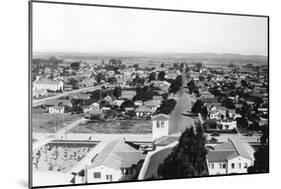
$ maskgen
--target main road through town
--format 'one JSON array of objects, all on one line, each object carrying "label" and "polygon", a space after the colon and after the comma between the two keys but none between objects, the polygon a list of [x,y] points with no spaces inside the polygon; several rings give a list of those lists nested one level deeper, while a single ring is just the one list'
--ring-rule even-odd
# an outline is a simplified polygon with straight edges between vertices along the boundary
[{"label": "main road through town", "polygon": [[181,113],[187,112],[185,111],[190,111],[192,107],[190,95],[186,92],[185,93],[186,88],[185,88],[188,81],[187,80],[185,71],[184,73],[183,71],[182,76],[183,84],[181,88],[176,94],[173,98],[178,101],[177,102],[177,103],[174,110],[173,111],[170,115],[169,120],[169,126],[170,128],[169,133],[172,134],[179,134],[183,132],[187,128],[194,126],[194,121],[191,117],[185,116]]}]

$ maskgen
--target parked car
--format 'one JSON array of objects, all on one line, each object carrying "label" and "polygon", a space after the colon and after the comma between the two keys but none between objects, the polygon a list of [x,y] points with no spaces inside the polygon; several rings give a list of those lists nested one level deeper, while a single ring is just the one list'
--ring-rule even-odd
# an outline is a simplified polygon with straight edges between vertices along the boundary
[{"label": "parked car", "polygon": [[253,131],[252,133],[251,131],[247,133],[246,136],[253,136]]},{"label": "parked car", "polygon": [[212,137],[210,142],[215,143],[219,140],[217,139],[213,137]]},{"label": "parked car", "polygon": [[217,132],[214,132],[210,135],[213,136],[219,136],[221,135]]}]

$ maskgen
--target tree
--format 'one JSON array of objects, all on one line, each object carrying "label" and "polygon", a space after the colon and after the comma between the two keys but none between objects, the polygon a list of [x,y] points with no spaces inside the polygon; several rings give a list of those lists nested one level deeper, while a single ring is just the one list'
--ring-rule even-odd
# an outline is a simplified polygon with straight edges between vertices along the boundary
[{"label": "tree", "polygon": [[108,80],[109,83],[112,84],[116,83],[117,81],[118,80],[114,77],[109,77]]},{"label": "tree", "polygon": [[227,108],[230,109],[235,109],[235,106],[232,99],[227,98],[223,100],[221,104]]},{"label": "tree", "polygon": [[70,78],[68,82],[69,84],[73,86],[73,89],[79,89],[79,84],[78,86],[79,81],[78,80],[74,78]]},{"label": "tree", "polygon": [[172,99],[167,99],[169,100],[163,100],[160,107],[157,109],[157,113],[161,113],[169,115],[174,109],[176,105],[177,101],[176,103],[176,100]]},{"label": "tree", "polygon": [[147,86],[143,87],[140,87],[136,88],[136,94],[133,99],[135,101],[139,100],[144,101],[151,100],[153,97],[153,87],[151,86]]},{"label": "tree", "polygon": [[142,85],[140,86],[144,85],[145,79],[144,78],[140,78],[139,75],[135,75],[137,76],[133,79],[133,84],[134,86],[139,85],[139,86]]},{"label": "tree", "polygon": [[74,63],[70,63],[72,64],[70,65],[72,69],[78,71],[80,68],[80,62],[72,62]]},{"label": "tree", "polygon": [[158,75],[158,80],[162,81],[165,80],[165,72],[164,71],[160,71]]},{"label": "tree", "polygon": [[133,66],[135,69],[136,70],[140,69],[139,68],[139,64],[134,64]]},{"label": "tree", "polygon": [[193,106],[191,110],[192,113],[203,113],[204,105],[203,101],[201,100],[197,100]]},{"label": "tree", "polygon": [[174,109],[177,102],[175,102],[177,101],[173,99],[169,99],[167,100],[163,100],[159,108],[157,108],[156,113],[159,114],[160,114],[160,113],[169,115]]},{"label": "tree", "polygon": [[195,67],[199,70],[202,68],[202,63],[198,62],[200,63],[196,63]]},{"label": "tree", "polygon": [[179,67],[178,63],[174,63],[173,66],[174,69],[177,70],[179,69]]},{"label": "tree", "polygon": [[156,80],[156,73],[155,72],[151,72],[149,75],[149,80],[150,82]]},{"label": "tree", "polygon": [[172,152],[164,161],[158,168],[158,177],[166,179],[171,178],[183,178],[207,175],[207,171],[206,158],[207,151],[205,148],[206,140],[201,126],[197,126],[195,132],[193,127],[187,128],[181,136],[179,140],[179,144],[175,147]]},{"label": "tree", "polygon": [[174,93],[178,92],[181,88],[183,83],[182,82],[182,77],[180,74],[176,79],[172,81],[169,91],[172,93]]},{"label": "tree", "polygon": [[254,154],[255,159],[254,164],[254,165],[248,168],[248,173],[265,173],[269,172],[269,154],[268,137],[268,126],[266,126],[262,128],[263,134],[260,141],[261,143],[260,147],[258,149]]},{"label": "tree", "polygon": [[120,106],[120,108],[124,111],[126,107],[134,107],[134,102],[130,100],[125,100]]},{"label": "tree", "polygon": [[113,89],[113,94],[116,99],[118,99],[122,94],[122,88],[118,86]]},{"label": "tree", "polygon": [[95,80],[96,78],[97,83],[99,83],[103,80],[104,82],[105,80],[106,79],[104,74],[103,73],[99,73],[97,74]]}]

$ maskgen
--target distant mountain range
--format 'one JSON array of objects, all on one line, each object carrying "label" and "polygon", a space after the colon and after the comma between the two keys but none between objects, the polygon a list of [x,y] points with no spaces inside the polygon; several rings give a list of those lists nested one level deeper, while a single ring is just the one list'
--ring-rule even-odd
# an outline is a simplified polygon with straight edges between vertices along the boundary
[{"label": "distant mountain range", "polygon": [[131,59],[134,58],[140,58],[161,59],[165,59],[163,58],[182,60],[186,59],[194,61],[207,61],[230,62],[244,62],[263,63],[267,63],[268,57],[260,55],[246,55],[227,53],[220,54],[207,52],[205,53],[161,53],[139,52],[127,52],[121,51],[123,52],[118,52],[96,53],[90,53],[68,52],[35,52],[33,57],[43,57],[41,58],[47,57],[54,56],[66,59],[90,59],[103,58],[101,57],[108,58],[112,57],[127,58]]}]

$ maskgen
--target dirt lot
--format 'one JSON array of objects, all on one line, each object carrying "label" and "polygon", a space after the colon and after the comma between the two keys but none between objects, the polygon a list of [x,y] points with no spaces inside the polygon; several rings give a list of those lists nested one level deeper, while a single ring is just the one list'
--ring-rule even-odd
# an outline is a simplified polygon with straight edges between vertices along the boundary
[{"label": "dirt lot", "polygon": [[65,125],[69,124],[74,121],[82,117],[82,115],[78,115],[74,114],[73,115],[69,113],[63,114],[51,114],[37,111],[33,111],[32,116],[32,120],[33,132],[38,133],[53,133],[57,131],[55,130],[62,128],[64,122]]},{"label": "dirt lot", "polygon": [[90,122],[83,124],[81,124],[70,130],[69,133],[93,133],[114,134],[122,134],[126,133],[135,134],[148,134],[152,132],[152,123],[151,121],[137,120],[126,120],[122,121],[112,121],[104,122],[106,121],[100,122]]}]

